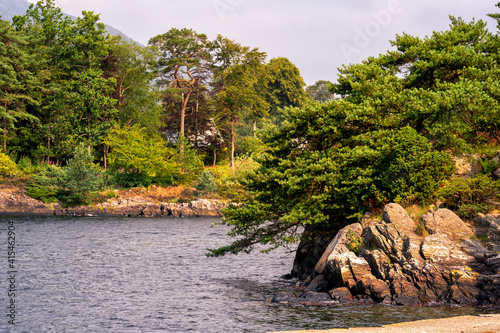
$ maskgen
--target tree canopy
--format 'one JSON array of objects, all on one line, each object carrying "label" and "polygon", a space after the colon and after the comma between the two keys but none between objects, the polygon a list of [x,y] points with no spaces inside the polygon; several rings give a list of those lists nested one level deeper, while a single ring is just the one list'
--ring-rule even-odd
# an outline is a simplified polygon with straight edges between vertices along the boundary
[{"label": "tree canopy", "polygon": [[261,166],[243,182],[249,196],[239,205],[231,206],[225,213],[224,223],[232,227],[230,234],[239,238],[230,245],[212,251],[213,255],[250,250],[257,244],[267,245],[269,249],[299,241],[308,235],[300,230],[336,230],[360,217],[367,211],[378,211],[387,203],[421,204],[433,202],[440,184],[451,176],[454,169],[449,152],[469,151],[478,145],[499,142],[500,117],[499,70],[499,38],[488,31],[483,21],[466,22],[452,16],[449,30],[424,38],[415,37],[405,34],[397,36],[392,43],[395,50],[340,69],[338,81],[330,90],[342,98],[321,104],[314,103],[301,108],[289,108],[284,111],[282,125],[272,127],[260,134],[268,149],[257,160]]}]

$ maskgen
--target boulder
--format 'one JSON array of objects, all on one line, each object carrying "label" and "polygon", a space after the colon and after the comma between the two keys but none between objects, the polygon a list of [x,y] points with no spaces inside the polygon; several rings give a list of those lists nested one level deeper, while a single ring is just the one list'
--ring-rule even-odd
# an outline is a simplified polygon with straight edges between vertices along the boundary
[{"label": "boulder", "polygon": [[360,237],[363,230],[362,226],[358,223],[354,223],[343,228],[339,231],[330,243],[317,263],[314,270],[316,274],[322,274],[324,271],[329,257],[331,256],[335,257],[336,256],[345,253],[350,251],[347,247],[348,241],[347,236],[348,234],[353,235],[356,237]]},{"label": "boulder", "polygon": [[425,226],[430,232],[432,234],[443,234],[447,235],[450,240],[457,241],[461,241],[470,238],[474,233],[471,227],[461,220],[455,213],[448,209],[443,208],[437,210],[433,212],[431,211],[423,215],[422,219]]},{"label": "boulder", "polygon": [[341,303],[345,303],[349,302],[353,300],[353,297],[351,293],[348,288],[344,287],[341,287],[330,290],[328,293],[333,301],[335,301]]}]

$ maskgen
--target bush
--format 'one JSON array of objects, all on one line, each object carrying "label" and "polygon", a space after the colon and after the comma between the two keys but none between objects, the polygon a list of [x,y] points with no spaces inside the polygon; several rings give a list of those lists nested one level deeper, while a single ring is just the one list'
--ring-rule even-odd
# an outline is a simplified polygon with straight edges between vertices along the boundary
[{"label": "bush", "polygon": [[490,174],[479,174],[474,178],[465,179],[461,178],[448,181],[443,188],[439,191],[440,197],[444,200],[446,205],[457,211],[457,214],[465,218],[472,218],[478,213],[483,213],[489,211],[492,207],[487,201],[496,201],[500,199],[500,181],[494,180]]},{"label": "bush", "polygon": [[103,181],[100,168],[93,163],[93,156],[85,146],[84,144],[80,144],[77,148],[74,157],[68,161],[67,166],[62,169],[63,171],[58,180],[58,185],[66,191],[68,196],[68,202],[76,204],[83,203],[90,203],[88,199],[87,194],[92,191],[95,191],[101,188]]},{"label": "bush", "polygon": [[210,171],[208,170],[204,170],[200,175],[198,178],[197,185],[194,187],[199,191],[205,193],[217,192],[217,186],[215,182],[215,178],[214,174]]},{"label": "bush", "polygon": [[10,176],[14,176],[17,172],[18,171],[17,166],[14,161],[11,160],[9,156],[1,152],[0,153],[0,177]]},{"label": "bush", "polygon": [[109,145],[111,149],[109,156],[109,165],[117,171],[116,176],[117,184],[124,187],[147,186],[153,183],[161,185],[171,185],[179,179],[180,173],[180,167],[176,151],[172,148],[167,147],[167,143],[158,135],[154,135],[137,126],[126,128],[120,128],[111,130],[104,142]]},{"label": "bush", "polygon": [[61,171],[55,169],[55,166],[42,171],[37,175],[30,179],[26,184],[26,188],[25,190],[26,194],[33,198],[40,200],[46,203],[54,203],[58,201],[58,194],[59,192],[55,175]]}]

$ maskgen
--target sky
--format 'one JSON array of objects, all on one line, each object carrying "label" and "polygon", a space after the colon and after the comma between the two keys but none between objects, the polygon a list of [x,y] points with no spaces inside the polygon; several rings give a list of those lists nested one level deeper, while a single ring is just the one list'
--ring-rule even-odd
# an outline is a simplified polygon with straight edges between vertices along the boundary
[{"label": "sky", "polygon": [[421,37],[430,36],[435,31],[447,30],[450,23],[449,16],[462,17],[465,21],[482,20],[487,21],[489,30],[496,32],[496,22],[485,14],[500,12],[495,5],[499,0],[304,0],[55,0],[56,4],[67,14],[79,16],[84,9],[101,15],[101,21],[121,31],[139,43],[146,45],[151,37],[167,32],[171,28],[190,28],[213,39],[220,34],[245,46],[257,47],[268,55],[268,60],[278,57],[286,57],[298,67],[308,86],[319,80],[336,81],[339,67],[352,63],[358,63],[371,56],[376,56],[391,49],[390,40],[404,33]]}]

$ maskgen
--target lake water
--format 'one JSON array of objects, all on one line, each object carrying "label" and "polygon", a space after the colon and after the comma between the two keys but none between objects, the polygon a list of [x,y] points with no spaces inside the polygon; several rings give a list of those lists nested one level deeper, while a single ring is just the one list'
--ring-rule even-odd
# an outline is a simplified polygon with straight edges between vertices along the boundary
[{"label": "lake water", "polygon": [[[381,325],[404,321],[494,312],[499,310],[482,310],[454,307],[338,306],[301,306],[269,303],[268,299],[277,292],[289,288],[290,282],[281,279],[292,267],[294,254],[282,249],[266,254],[257,252],[214,258],[206,258],[207,249],[228,244],[232,239],[226,235],[228,229],[224,226],[211,226],[217,219],[113,218],[27,218],[10,217],[0,219],[0,331],[16,332],[263,332],[296,329],[323,329]],[[9,250],[8,230],[16,234]],[[9,320],[14,320],[15,325],[9,324]]]}]

